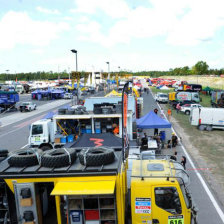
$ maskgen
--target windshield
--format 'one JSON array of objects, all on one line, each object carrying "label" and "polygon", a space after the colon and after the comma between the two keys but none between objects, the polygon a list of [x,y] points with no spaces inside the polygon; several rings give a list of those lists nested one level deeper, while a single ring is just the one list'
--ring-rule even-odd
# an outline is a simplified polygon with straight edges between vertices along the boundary
[{"label": "windshield", "polygon": [[32,135],[38,135],[43,133],[43,126],[41,125],[33,125],[32,128]]},{"label": "windshield", "polygon": [[161,97],[168,98],[168,95],[164,94],[160,94],[159,96]]}]

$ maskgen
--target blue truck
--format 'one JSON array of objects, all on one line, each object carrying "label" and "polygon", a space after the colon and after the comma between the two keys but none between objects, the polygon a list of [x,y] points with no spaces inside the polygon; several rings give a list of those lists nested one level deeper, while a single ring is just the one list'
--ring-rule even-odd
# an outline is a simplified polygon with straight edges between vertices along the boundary
[{"label": "blue truck", "polygon": [[10,109],[16,109],[16,107],[15,106],[18,101],[19,103],[19,94],[17,92],[13,91],[0,91],[0,112]]}]

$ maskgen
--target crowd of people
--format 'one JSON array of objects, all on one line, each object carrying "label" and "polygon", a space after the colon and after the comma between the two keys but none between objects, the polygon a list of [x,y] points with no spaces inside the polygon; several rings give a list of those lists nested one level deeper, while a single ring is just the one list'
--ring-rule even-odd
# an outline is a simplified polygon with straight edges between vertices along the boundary
[{"label": "crowd of people", "polygon": [[[156,140],[158,147],[159,148],[169,148],[174,150],[174,154],[169,158],[175,161],[177,161],[177,154],[176,147],[178,144],[178,139],[177,135],[173,132],[171,137],[172,138],[167,141],[167,144],[166,144],[164,136],[163,136],[161,131],[159,132],[158,128],[155,128],[154,131],[154,136],[151,136],[151,140],[152,139]],[[150,137],[149,138],[145,132],[143,136],[141,139],[141,149],[143,150],[147,150],[148,148],[148,141]],[[186,164],[187,160],[185,156],[182,156],[181,159],[180,163],[183,165],[184,169],[186,169]],[[158,109],[156,108],[155,107],[154,112],[157,116],[158,114]]]}]

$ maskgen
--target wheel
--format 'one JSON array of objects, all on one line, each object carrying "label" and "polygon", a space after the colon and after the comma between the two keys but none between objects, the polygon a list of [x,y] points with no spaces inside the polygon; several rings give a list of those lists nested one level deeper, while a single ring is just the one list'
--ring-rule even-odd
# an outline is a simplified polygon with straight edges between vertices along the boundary
[{"label": "wheel", "polygon": [[31,112],[31,108],[29,108],[29,112]]},{"label": "wheel", "polygon": [[112,163],[113,162],[115,157],[114,152],[113,150],[105,147],[100,147],[102,148],[93,148],[82,150],[78,155],[79,159],[81,164],[87,166],[100,166]]},{"label": "wheel", "polygon": [[185,113],[186,115],[190,115],[190,111],[188,110],[186,110]]},{"label": "wheel", "polygon": [[[70,165],[70,159],[72,164],[75,161],[76,157],[76,150],[72,148],[69,148],[65,150],[64,149],[60,149],[50,150],[43,154],[43,155],[41,158],[41,165],[45,167],[51,167],[49,168],[58,167],[65,167]],[[69,152],[69,156],[68,154]]]},{"label": "wheel", "polygon": [[205,125],[199,125],[199,130],[204,131],[206,127]]},{"label": "wheel", "polygon": [[45,145],[40,148],[42,151],[46,151],[52,149],[52,147]]},{"label": "wheel", "polygon": [[35,105],[34,110],[36,110],[36,106]]},{"label": "wheel", "polygon": [[213,129],[214,128],[210,125],[209,124],[206,128],[207,131],[212,131]]},{"label": "wheel", "polygon": [[11,155],[10,156],[8,160],[9,165],[15,167],[22,167],[33,166],[38,164],[38,160],[37,156],[42,154],[42,151],[40,150],[22,150],[17,152],[16,152]]}]

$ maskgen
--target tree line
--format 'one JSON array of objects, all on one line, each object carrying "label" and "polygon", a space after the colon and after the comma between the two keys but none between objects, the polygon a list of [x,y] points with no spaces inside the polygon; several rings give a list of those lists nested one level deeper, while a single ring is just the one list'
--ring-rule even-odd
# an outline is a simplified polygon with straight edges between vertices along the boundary
[{"label": "tree line", "polygon": [[[177,76],[198,75],[203,75],[208,74],[219,75],[224,74],[224,68],[220,69],[209,69],[209,67],[207,63],[203,61],[198,61],[195,65],[191,67],[191,68],[187,66],[174,68],[175,69],[169,69],[169,71],[145,71],[137,72],[123,71],[119,72],[119,76],[125,75],[127,74],[131,74],[135,76],[149,76],[153,77],[168,76]],[[58,73],[41,71],[36,72],[22,73],[14,74],[4,73],[0,74],[0,81],[14,80],[23,81],[44,80],[54,80],[59,78],[62,79],[68,79],[70,75],[69,74],[66,70],[65,71]],[[81,77],[85,77],[85,72],[81,72]],[[113,77],[116,73],[111,72]]]}]

